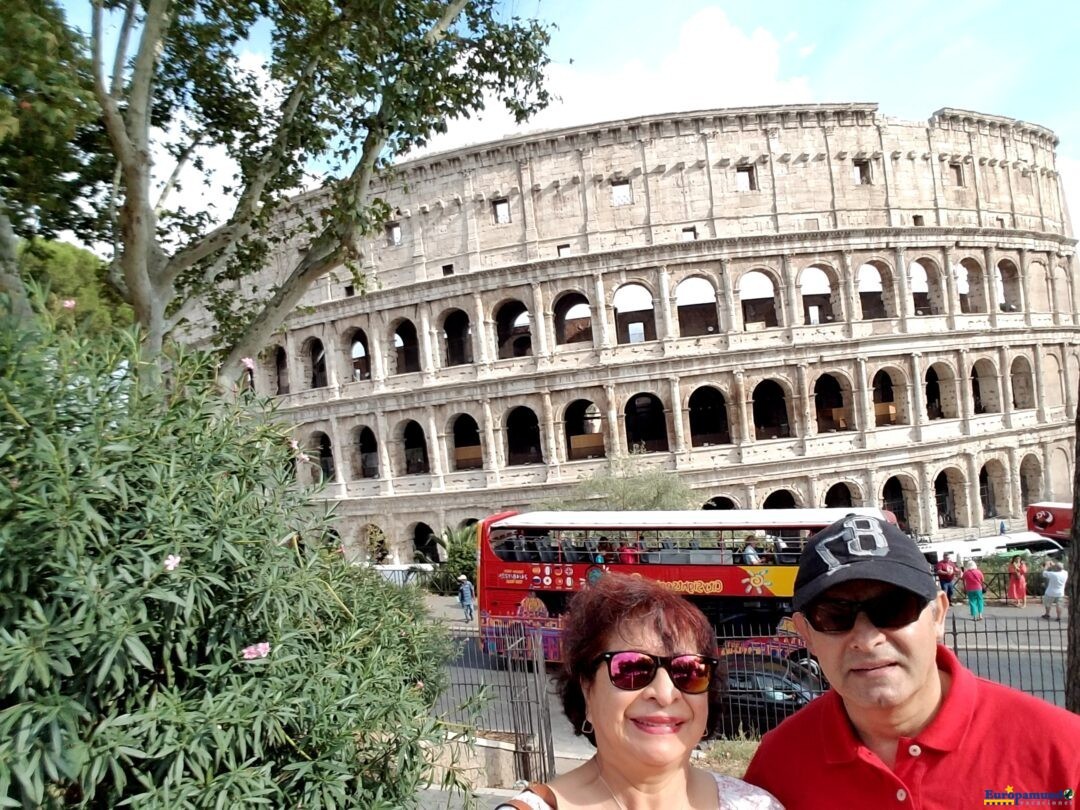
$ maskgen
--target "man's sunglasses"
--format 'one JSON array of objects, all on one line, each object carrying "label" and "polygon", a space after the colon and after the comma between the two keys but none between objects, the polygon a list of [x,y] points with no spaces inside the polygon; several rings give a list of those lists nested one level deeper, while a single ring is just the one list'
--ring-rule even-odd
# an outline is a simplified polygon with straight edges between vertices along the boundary
[{"label": "man's sunglasses", "polygon": [[928,603],[926,598],[905,589],[894,589],[865,600],[819,599],[806,607],[804,614],[810,625],[819,632],[845,632],[853,629],[859,613],[864,613],[872,624],[880,629],[896,629],[910,624],[917,620]]},{"label": "man's sunglasses", "polygon": [[665,669],[675,687],[686,694],[702,694],[708,690],[716,667],[719,662],[716,658],[694,654],[684,654],[673,656],[656,656],[637,651],[615,651],[603,653],[594,660],[593,665],[598,666],[601,661],[606,661],[609,679],[612,685],[621,690],[632,691],[643,689],[653,681],[659,668]]}]

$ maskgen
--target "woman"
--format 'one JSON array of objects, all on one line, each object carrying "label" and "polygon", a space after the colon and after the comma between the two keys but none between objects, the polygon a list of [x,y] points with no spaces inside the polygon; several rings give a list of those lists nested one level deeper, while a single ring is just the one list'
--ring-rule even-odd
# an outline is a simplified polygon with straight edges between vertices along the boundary
[{"label": "woman", "polygon": [[564,666],[558,679],[564,711],[577,733],[585,736],[597,749],[593,759],[545,785],[535,785],[499,808],[522,810],[609,808],[613,810],[659,810],[669,808],[701,810],[783,810],[768,791],[690,766],[690,753],[711,732],[719,718],[720,687],[714,630],[701,612],[681,597],[651,580],[609,573],[572,599],[563,633]]},{"label": "woman", "polygon": [[970,612],[973,621],[983,621],[984,599],[983,595],[984,585],[984,576],[974,560],[968,560],[961,578],[963,582]]},{"label": "woman", "polygon": [[1027,598],[1027,579],[1028,567],[1022,557],[1017,556],[1012,559],[1008,566],[1008,599],[1017,603],[1019,607],[1026,608]]}]

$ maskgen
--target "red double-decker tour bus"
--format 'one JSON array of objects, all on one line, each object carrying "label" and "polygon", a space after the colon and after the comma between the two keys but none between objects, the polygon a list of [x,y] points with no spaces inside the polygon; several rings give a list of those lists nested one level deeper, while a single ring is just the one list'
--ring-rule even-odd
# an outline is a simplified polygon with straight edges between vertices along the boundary
[{"label": "red double-decker tour bus", "polygon": [[728,648],[786,655],[799,652],[803,646],[790,630],[791,601],[799,554],[807,538],[820,529],[851,513],[896,521],[891,513],[875,508],[849,508],[673,511],[587,511],[504,513],[486,518],[479,523],[478,605],[481,634],[490,653],[501,654],[500,641],[508,624],[522,622],[539,629],[547,660],[561,660],[559,645],[562,616],[570,596],[609,570],[652,578],[687,596],[707,615],[722,639],[735,639]]},{"label": "red double-decker tour bus", "polygon": [[1070,539],[1073,516],[1073,503],[1057,502],[1038,502],[1030,504],[1026,507],[1026,513],[1028,530],[1035,532],[1064,544],[1068,543]]}]

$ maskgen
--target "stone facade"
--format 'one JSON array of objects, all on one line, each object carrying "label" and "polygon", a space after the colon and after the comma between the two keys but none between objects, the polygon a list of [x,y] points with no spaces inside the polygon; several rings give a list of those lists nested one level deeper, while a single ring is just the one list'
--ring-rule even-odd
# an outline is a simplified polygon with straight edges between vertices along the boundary
[{"label": "stone facade", "polygon": [[[404,163],[381,194],[396,216],[365,252],[366,291],[354,291],[345,273],[317,285],[260,360],[256,389],[275,395],[315,462],[305,474],[327,476],[351,553],[363,557],[370,525],[383,529],[396,560],[412,561],[414,535],[556,497],[569,485],[637,449],[633,464],[678,473],[707,502],[725,506],[886,505],[917,533],[983,532],[1033,500],[1070,496],[1080,317],[1075,250],[1055,160],[1053,132],[1024,122],[954,109],[939,110],[925,123],[884,118],[872,103],[733,109],[645,117],[515,137]],[[291,258],[286,250],[266,271],[270,278]]]}]

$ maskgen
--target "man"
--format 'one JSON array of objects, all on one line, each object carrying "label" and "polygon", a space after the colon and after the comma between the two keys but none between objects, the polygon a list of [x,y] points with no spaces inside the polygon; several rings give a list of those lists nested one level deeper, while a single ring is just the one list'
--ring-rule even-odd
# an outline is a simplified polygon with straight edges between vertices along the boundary
[{"label": "man", "polygon": [[765,736],[744,778],[772,792],[788,810],[863,810],[892,807],[922,810],[957,810],[1038,793],[1043,804],[1073,806],[1070,791],[1080,790],[1080,717],[1012,689],[976,677],[941,643],[949,601],[914,541],[892,525],[874,518],[851,515],[815,534],[801,556],[794,591],[794,625],[819,663],[832,688]]},{"label": "man", "polygon": [[936,564],[935,571],[942,591],[945,592],[950,603],[953,603],[954,593],[954,584],[960,572],[958,567],[951,559],[951,552],[944,552],[941,560]]},{"label": "man", "polygon": [[474,599],[474,593],[473,586],[465,574],[458,575],[459,587],[458,599],[464,613],[464,620],[468,622],[472,621],[474,617],[474,611],[473,607]]},{"label": "man", "polygon": [[745,539],[745,545],[742,551],[743,565],[761,565],[761,557],[754,544],[755,539],[755,535],[747,535]]},{"label": "man", "polygon": [[1061,622],[1062,607],[1068,574],[1063,568],[1062,564],[1057,561],[1047,561],[1044,567],[1043,578],[1047,581],[1043,598],[1044,613],[1042,618],[1047,620],[1051,619],[1050,612],[1052,607],[1056,608],[1056,621]]}]

